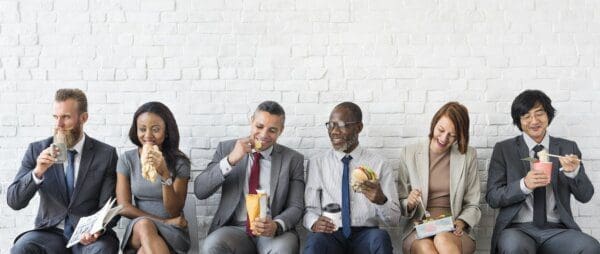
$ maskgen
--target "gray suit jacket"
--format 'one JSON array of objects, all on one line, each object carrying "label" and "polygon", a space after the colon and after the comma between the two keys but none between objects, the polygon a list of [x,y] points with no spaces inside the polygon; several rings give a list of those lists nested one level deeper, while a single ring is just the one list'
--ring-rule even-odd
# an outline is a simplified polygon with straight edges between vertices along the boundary
[{"label": "gray suit jacket", "polygon": [[[91,138],[87,134],[83,147],[77,179],[70,203],[68,201],[65,176],[62,164],[55,164],[48,168],[43,177],[43,182],[38,185],[34,182],[31,171],[35,168],[38,155],[52,143],[52,138],[39,141],[30,144],[25,154],[18,172],[12,183],[8,188],[7,199],[8,204],[12,209],[19,210],[27,206],[36,193],[41,197],[37,215],[35,219],[35,229],[44,229],[54,227],[64,220],[67,214],[74,219],[75,226],[80,217],[88,216],[96,212],[104,206],[108,199],[114,196],[116,183],[116,170],[117,156],[115,148]],[[108,228],[112,228],[117,220],[113,220],[113,223],[109,224]]]},{"label": "gray suit jacket", "polygon": [[[529,162],[520,159],[529,157],[529,150],[521,134],[519,136],[497,143],[493,150],[489,167],[486,196],[486,200],[490,207],[500,209],[496,222],[492,238],[491,249],[492,254],[496,253],[496,246],[501,231],[511,224],[512,220],[516,216],[527,196],[520,190],[520,179],[525,177],[530,167]],[[556,209],[562,223],[570,229],[581,230],[573,218],[570,205],[570,198],[571,194],[580,202],[585,203],[592,199],[594,188],[585,172],[585,166],[581,163],[578,175],[572,179],[566,176],[563,172],[559,172],[560,164],[557,158],[551,157],[553,163],[552,180],[551,184],[556,201]],[[581,153],[575,142],[550,136],[550,142],[549,153],[559,155],[574,154],[581,158]]]},{"label": "gray suit jacket", "polygon": [[[272,155],[272,160],[269,204],[273,219],[281,219],[286,225],[286,231],[294,228],[302,217],[304,210],[304,191],[305,187],[304,176],[303,155],[282,145],[274,144]],[[229,140],[219,143],[212,160],[204,172],[197,177],[194,182],[194,191],[197,198],[206,199],[222,188],[221,193],[221,199],[208,233],[212,232],[230,222],[239,203],[244,198],[243,189],[247,167],[248,157],[244,157],[237,165],[233,166],[232,171],[224,178],[219,165],[220,161],[233,150],[236,140]]]},{"label": "gray suit jacket", "polygon": [[[480,182],[477,169],[477,159],[476,150],[469,146],[465,154],[461,154],[458,149],[458,145],[454,144],[451,148],[450,155],[450,201],[453,220],[460,219],[464,221],[468,224],[469,228],[468,232],[470,237],[475,240],[472,228],[477,225],[481,217],[481,212],[479,207],[480,195]],[[429,140],[406,147],[401,160],[400,198],[403,214],[413,219],[423,217],[424,212],[420,205],[410,213],[407,212],[407,198],[409,193],[412,188],[420,188],[422,192],[423,207],[427,207],[429,186]],[[405,224],[402,239],[404,239],[411,233],[414,228],[414,223],[410,222]]]}]

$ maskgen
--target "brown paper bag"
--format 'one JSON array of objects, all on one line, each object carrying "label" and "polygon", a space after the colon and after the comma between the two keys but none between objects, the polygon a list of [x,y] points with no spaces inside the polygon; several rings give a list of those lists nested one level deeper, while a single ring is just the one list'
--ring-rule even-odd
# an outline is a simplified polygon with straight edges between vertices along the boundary
[{"label": "brown paper bag", "polygon": [[251,230],[254,230],[254,220],[259,216],[260,212],[260,206],[259,202],[260,198],[259,194],[248,194],[246,197],[246,205],[248,216],[248,218],[250,225]]},{"label": "brown paper bag", "polygon": [[266,213],[266,211],[261,211],[261,206],[266,208],[266,204],[265,204],[261,204],[261,197],[263,197],[262,200],[263,203],[267,200],[266,199],[267,194],[265,193],[259,193],[257,194],[248,194],[246,197],[246,206],[248,215],[248,219],[250,223],[250,226],[251,230],[254,230],[254,220],[258,217],[265,217]]}]

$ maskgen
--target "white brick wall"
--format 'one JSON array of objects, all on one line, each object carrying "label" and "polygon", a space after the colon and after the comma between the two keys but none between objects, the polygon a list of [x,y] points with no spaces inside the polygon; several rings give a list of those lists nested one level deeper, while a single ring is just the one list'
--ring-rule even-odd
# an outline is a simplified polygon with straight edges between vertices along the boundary
[{"label": "white brick wall", "polygon": [[[86,129],[89,134],[123,150],[132,146],[125,136],[137,105],[150,100],[161,100],[172,108],[181,126],[183,150],[192,157],[195,176],[205,167],[218,141],[230,137],[245,135],[248,116],[257,103],[266,99],[279,100],[288,113],[287,127],[280,141],[310,156],[329,147],[322,125],[333,105],[342,100],[356,101],[364,108],[366,127],[361,137],[362,143],[386,156],[397,169],[400,150],[425,134],[434,111],[447,100],[458,100],[470,108],[472,120],[472,143],[478,150],[482,181],[486,180],[486,170],[493,145],[498,141],[517,134],[509,117],[510,101],[525,88],[542,88],[552,97],[559,112],[551,128],[552,134],[576,140],[583,152],[589,174],[596,188],[600,190],[600,130],[594,126],[600,125],[600,47],[600,1],[509,0],[491,1],[420,1],[372,0],[337,1],[271,0],[267,1],[115,0],[0,0],[0,169],[1,199],[5,200],[5,191],[15,174],[27,143],[48,136],[51,124],[50,109],[53,92],[60,87],[80,87],[89,94],[91,117]],[[11,211],[3,200],[0,205],[0,253],[7,253],[13,239],[18,233],[31,227],[37,201],[23,211]],[[597,194],[589,204],[574,203],[574,215],[584,230],[600,240],[600,199]],[[489,248],[494,212],[483,203],[483,217],[478,232],[478,249],[484,254]],[[197,203],[202,238],[217,203],[213,199]]]}]

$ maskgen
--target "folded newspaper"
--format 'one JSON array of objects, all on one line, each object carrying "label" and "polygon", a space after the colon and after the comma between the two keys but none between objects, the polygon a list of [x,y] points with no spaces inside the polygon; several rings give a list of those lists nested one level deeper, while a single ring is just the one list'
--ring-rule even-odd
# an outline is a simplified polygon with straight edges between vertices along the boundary
[{"label": "folded newspaper", "polygon": [[104,230],[106,225],[117,215],[123,207],[119,205],[113,208],[112,207],[116,200],[117,199],[111,198],[107,202],[101,210],[92,215],[80,218],[78,223],[66,247],[69,248],[79,243],[85,233],[92,234]]}]

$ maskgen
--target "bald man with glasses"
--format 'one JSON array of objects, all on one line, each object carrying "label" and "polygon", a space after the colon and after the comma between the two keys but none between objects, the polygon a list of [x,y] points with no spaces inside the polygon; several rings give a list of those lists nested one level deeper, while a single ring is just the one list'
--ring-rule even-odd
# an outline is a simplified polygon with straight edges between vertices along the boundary
[{"label": "bald man with glasses", "polygon": [[[359,146],[358,137],[363,128],[361,108],[352,102],[343,102],[334,108],[328,121],[325,125],[333,148],[326,152],[310,160],[308,168],[308,177],[305,195],[306,212],[304,216],[303,224],[310,231],[304,251],[305,254],[320,253],[392,253],[392,246],[389,234],[385,230],[379,229],[379,220],[389,225],[394,225],[399,221],[400,213],[400,206],[396,189],[394,172],[384,158]],[[365,181],[360,184],[361,192],[353,192],[350,181],[352,170],[360,166],[370,167],[379,176],[377,181]],[[341,225],[334,224],[330,218],[322,215],[322,208],[332,204],[337,204],[341,209]]]}]

